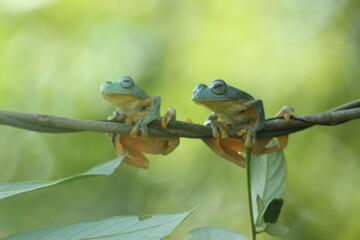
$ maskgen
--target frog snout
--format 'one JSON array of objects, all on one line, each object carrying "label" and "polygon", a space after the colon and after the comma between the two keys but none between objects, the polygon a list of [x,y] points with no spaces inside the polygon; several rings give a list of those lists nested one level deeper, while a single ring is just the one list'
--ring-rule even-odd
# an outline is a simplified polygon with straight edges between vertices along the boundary
[{"label": "frog snout", "polygon": [[194,99],[198,93],[202,91],[202,90],[207,88],[208,87],[204,84],[200,84],[196,86],[193,90],[193,94],[192,99]]},{"label": "frog snout", "polygon": [[112,84],[112,82],[108,81],[104,82],[100,87],[100,91],[102,92],[108,85]]}]

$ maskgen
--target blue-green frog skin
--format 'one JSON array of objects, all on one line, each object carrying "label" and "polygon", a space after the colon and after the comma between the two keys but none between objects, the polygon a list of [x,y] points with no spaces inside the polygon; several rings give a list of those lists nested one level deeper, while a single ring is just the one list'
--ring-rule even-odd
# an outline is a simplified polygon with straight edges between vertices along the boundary
[{"label": "blue-green frog skin", "polygon": [[[216,154],[245,168],[245,158],[239,153],[244,153],[246,148],[252,148],[252,153],[257,155],[276,151],[286,146],[287,136],[279,137],[279,145],[275,147],[265,148],[271,139],[261,139],[257,140],[256,135],[265,125],[265,115],[262,100],[256,99],[247,93],[241,90],[228,85],[222,80],[219,79],[212,82],[210,86],[204,84],[200,84],[194,88],[193,93],[192,100],[196,103],[206,107],[214,112],[206,119],[205,125],[210,125],[212,129],[214,138],[204,138],[203,140]],[[293,108],[285,106],[277,113],[277,117],[282,116],[288,121],[293,113]],[[237,134],[241,136],[246,133],[245,141],[233,138],[229,138],[226,130],[233,129],[238,130]],[[223,122],[217,121],[219,117]]]},{"label": "blue-green frog skin", "polygon": [[[161,154],[168,154],[178,146],[179,142],[179,138],[175,137],[168,138],[148,137],[148,123],[160,118],[162,127],[166,129],[169,121],[176,118],[176,111],[172,108],[168,108],[165,117],[160,117],[160,109],[161,97],[151,97],[144,91],[136,85],[131,77],[125,76],[114,82],[106,82],[101,85],[100,90],[103,97],[116,106],[116,111],[107,120],[124,120],[126,125],[136,123],[129,135],[111,134],[107,134],[111,139],[117,155],[119,156],[127,152],[129,156],[125,158],[125,162],[138,167],[147,168],[148,166],[148,161],[142,153]],[[141,130],[141,137],[137,135],[139,130]]]},{"label": "blue-green frog skin", "polygon": [[117,115],[125,115],[127,123],[136,122],[136,125],[130,134],[131,135],[136,136],[139,128],[142,130],[142,136],[148,136],[148,131],[147,124],[160,117],[159,109],[160,109],[161,97],[151,97],[144,91],[138,87],[130,77],[125,76],[120,79],[116,82],[106,82],[101,85],[101,92],[104,98],[113,104],[117,107]]},{"label": "blue-green frog skin", "polygon": [[229,86],[222,80],[215,80],[209,87],[203,84],[199,84],[194,90],[192,100],[197,103],[206,107],[214,112],[206,121],[212,126],[214,138],[215,137],[227,138],[228,137],[225,131],[223,131],[223,127],[219,126],[216,122],[216,118],[221,118],[224,124],[232,127],[241,126],[247,128],[247,140],[246,144],[250,146],[256,142],[256,132],[260,130],[264,127],[265,117],[262,100],[255,99],[247,93],[236,88]]}]

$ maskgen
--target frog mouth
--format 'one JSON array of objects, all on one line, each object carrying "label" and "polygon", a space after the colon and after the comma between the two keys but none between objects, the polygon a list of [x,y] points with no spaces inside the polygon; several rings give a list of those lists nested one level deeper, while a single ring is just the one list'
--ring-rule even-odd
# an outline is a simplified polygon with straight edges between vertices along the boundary
[{"label": "frog mouth", "polygon": [[105,96],[118,95],[124,96],[125,95],[130,95],[128,93],[124,93],[113,91],[104,91],[101,93]]},{"label": "frog mouth", "polygon": [[204,98],[198,99],[200,98],[193,97],[192,100],[196,103],[200,104],[202,102],[221,102],[226,101],[233,100],[235,99],[227,98]]},{"label": "frog mouth", "polygon": [[142,98],[130,95],[118,93],[119,92],[104,92],[103,95],[104,98],[110,102],[116,105],[122,105],[124,106],[130,104],[139,100],[142,100]]}]

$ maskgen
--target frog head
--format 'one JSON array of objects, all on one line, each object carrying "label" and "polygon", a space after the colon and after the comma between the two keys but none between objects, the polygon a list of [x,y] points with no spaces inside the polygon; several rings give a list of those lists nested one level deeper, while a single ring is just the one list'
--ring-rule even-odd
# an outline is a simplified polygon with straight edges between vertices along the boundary
[{"label": "frog head", "polygon": [[222,112],[231,107],[242,102],[250,101],[254,99],[253,97],[245,92],[226,84],[224,80],[218,79],[213,81],[209,87],[204,84],[200,84],[194,88],[193,93],[192,100],[196,103],[204,106],[215,112]]},{"label": "frog head", "polygon": [[100,90],[100,91],[105,99],[117,106],[121,106],[129,104],[135,101],[151,97],[147,94],[147,93],[137,86],[136,85],[131,77],[125,76],[116,81],[117,82],[106,82],[101,85]]},{"label": "frog head", "polygon": [[200,84],[194,88],[193,93],[192,100],[196,103],[206,105],[207,102],[218,102],[234,100],[252,100],[253,98],[248,94],[238,89],[226,84],[226,82],[220,79],[216,79],[218,80],[213,81],[209,87],[208,86],[204,84]]}]

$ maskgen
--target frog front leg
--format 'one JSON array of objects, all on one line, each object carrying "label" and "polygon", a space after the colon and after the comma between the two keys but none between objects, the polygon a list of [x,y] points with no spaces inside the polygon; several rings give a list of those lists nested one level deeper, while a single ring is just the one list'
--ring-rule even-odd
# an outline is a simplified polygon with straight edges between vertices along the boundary
[{"label": "frog front leg", "polygon": [[294,108],[290,106],[286,105],[282,107],[275,116],[276,117],[283,117],[284,119],[285,124],[288,124],[289,123],[291,118],[294,114]]},{"label": "frog front leg", "polygon": [[[107,118],[107,120],[114,121],[112,120],[120,121],[125,119],[125,121],[127,117],[125,113],[119,112],[114,110],[113,115],[112,115]],[[118,135],[119,134],[111,133],[107,133],[107,135],[111,141],[115,149],[116,149],[116,143]],[[119,156],[122,154],[121,152]]]},{"label": "frog front leg", "polygon": [[[265,145],[272,139],[260,139],[265,142],[263,142],[263,149],[257,154],[264,154],[269,153],[283,149],[286,147],[288,140],[288,135],[283,135],[285,136],[281,136],[277,137],[278,144],[276,146],[265,148]],[[282,107],[275,116],[276,117],[283,117],[284,119],[284,123],[287,124],[288,124],[291,118],[294,114],[294,108],[286,105]]]},{"label": "frog front leg", "polygon": [[245,147],[252,147],[256,145],[256,133],[262,129],[264,127],[265,123],[265,115],[262,100],[258,99],[254,100],[253,100],[243,103],[242,106],[246,112],[249,116],[248,117],[255,119],[255,122],[251,123],[253,125],[248,128],[244,130],[239,131],[237,134],[241,136],[244,132],[246,132],[245,145]]},{"label": "frog front leg", "polygon": [[[147,125],[151,122],[159,118],[160,114],[160,110],[161,98],[159,97],[151,97],[153,98],[149,98],[144,101],[145,104],[143,110],[145,114],[147,110],[148,112],[148,108],[150,105],[150,109],[148,114],[144,117],[140,118],[134,127],[129,134],[129,135],[133,136],[137,136],[137,133],[139,129],[140,128],[142,132],[142,136],[148,136],[148,129]],[[141,111],[139,114],[141,115]]]},{"label": "frog front leg", "polygon": [[161,119],[161,124],[162,128],[166,130],[167,129],[169,128],[167,126],[170,120],[176,120],[176,110],[173,108],[169,107],[166,112],[164,116]]},{"label": "frog front leg", "polygon": [[107,120],[114,120],[119,121],[123,120],[127,118],[127,115],[124,113],[116,111],[114,111],[111,116],[108,117]]},{"label": "frog front leg", "polygon": [[206,120],[204,124],[204,125],[209,126],[211,127],[214,139],[215,138],[221,138],[223,139],[228,138],[228,135],[223,124],[218,121],[217,122],[218,116],[214,111]]}]

